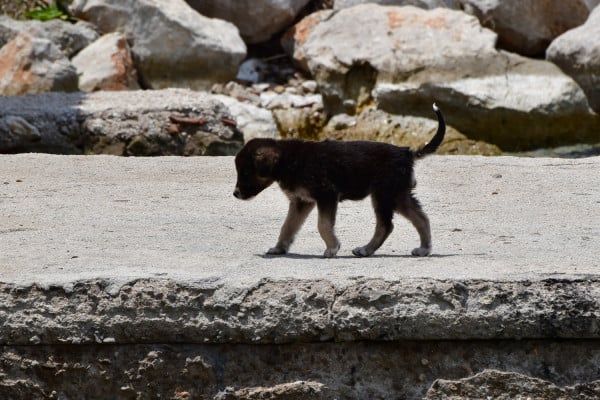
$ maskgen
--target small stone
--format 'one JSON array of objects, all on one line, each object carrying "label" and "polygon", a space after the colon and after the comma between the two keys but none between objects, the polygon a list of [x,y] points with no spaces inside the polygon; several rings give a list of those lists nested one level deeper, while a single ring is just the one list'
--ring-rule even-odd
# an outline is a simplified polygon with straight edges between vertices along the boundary
[{"label": "small stone", "polygon": [[309,80],[302,82],[301,86],[304,91],[308,93],[314,93],[317,91],[318,87],[317,82],[313,80]]},{"label": "small stone", "polygon": [[35,335],[29,339],[29,342],[35,345],[37,345],[41,343],[41,340],[39,336]]}]

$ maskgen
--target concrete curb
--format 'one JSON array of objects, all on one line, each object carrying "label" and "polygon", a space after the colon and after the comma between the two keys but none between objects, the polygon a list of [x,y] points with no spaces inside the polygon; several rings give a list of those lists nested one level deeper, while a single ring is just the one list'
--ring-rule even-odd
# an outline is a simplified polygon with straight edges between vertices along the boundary
[{"label": "concrete curb", "polygon": [[343,288],[336,288],[330,282],[315,280],[262,281],[254,287],[232,290],[228,287],[208,285],[182,285],[166,280],[138,280],[114,289],[107,281],[76,282],[68,291],[61,287],[17,287],[9,285],[0,285],[0,315],[4,323],[0,327],[0,345],[49,345],[103,343],[119,344],[138,343],[247,343],[274,344],[302,342],[380,340],[486,340],[509,339],[600,339],[600,284],[599,280],[571,281],[507,282],[410,280],[399,282],[361,280]]}]

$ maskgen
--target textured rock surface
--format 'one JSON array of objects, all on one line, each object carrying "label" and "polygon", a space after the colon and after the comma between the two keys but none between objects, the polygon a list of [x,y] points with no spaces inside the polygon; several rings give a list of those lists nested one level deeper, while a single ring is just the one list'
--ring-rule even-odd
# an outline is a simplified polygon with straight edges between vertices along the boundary
[{"label": "textured rock surface", "polygon": [[402,6],[411,5],[421,8],[428,9],[439,7],[461,10],[476,16],[480,21],[482,25],[492,30],[498,34],[498,47],[510,51],[523,55],[532,56],[542,56],[550,43],[555,38],[566,31],[582,24],[586,19],[593,8],[598,4],[598,0],[575,0],[568,2],[560,0],[523,1],[519,0],[378,0],[374,1],[360,0],[335,0],[334,9],[341,9],[351,7],[358,4],[375,3],[382,5]]},{"label": "textured rock surface", "polygon": [[[431,138],[437,126],[437,121],[425,118],[394,115],[372,108],[366,110],[357,116],[339,114],[328,120],[323,109],[322,95],[316,93],[316,81],[308,80],[285,88],[267,87],[263,83],[246,87],[232,83],[222,86],[214,86],[213,91],[228,95],[218,97],[236,117],[239,126],[247,140],[253,137],[277,137],[319,140],[329,139],[342,140],[374,140],[387,142],[400,146],[420,147]],[[498,147],[490,144],[469,139],[454,129],[449,127],[445,141],[437,154],[486,155],[497,155],[501,152]]]},{"label": "textured rock surface", "polygon": [[239,1],[231,0],[186,0],[190,5],[199,12],[204,15],[211,18],[218,18],[231,22],[237,26],[243,38],[249,43],[256,43],[266,41],[274,34],[288,27],[292,22],[298,13],[309,3],[309,0],[254,0],[245,7],[240,7]]},{"label": "textured rock surface", "polygon": [[34,96],[6,97],[0,98],[0,152],[37,151],[72,154],[104,154],[145,156],[154,155],[213,155],[234,154],[243,144],[242,133],[237,129],[227,108],[207,93],[181,89],[169,89],[158,91],[99,92],[89,93],[50,93]]},{"label": "textured rock surface", "polygon": [[415,83],[410,80],[404,83],[393,84],[383,83],[376,86],[373,93],[378,108],[393,113],[406,113],[427,116],[431,99],[436,100],[447,116],[447,122],[472,139],[482,140],[497,145],[504,151],[514,151],[573,143],[586,142],[596,143],[600,138],[600,116],[591,110],[585,94],[575,81],[560,71],[554,64],[543,61],[527,59],[514,55],[503,53],[505,72],[487,76],[467,77],[453,81]]},{"label": "textured rock surface", "polygon": [[[490,60],[497,54],[494,46],[496,38],[494,33],[481,27],[476,19],[460,12],[444,9],[428,11],[413,7],[385,7],[372,4],[365,4],[342,10],[336,13],[325,11],[313,14],[302,21],[284,38],[286,46],[300,66],[305,66],[315,77],[319,84],[326,109],[333,114],[341,112],[351,113],[371,101],[370,92],[377,81],[396,82],[407,80],[414,82],[454,79],[461,76],[479,76],[490,73]],[[465,58],[463,54],[470,54],[480,59],[481,63],[473,63],[471,58]],[[367,36],[377,39],[367,41],[361,39]]]},{"label": "textured rock surface", "polygon": [[207,282],[185,285],[169,281],[141,280],[124,283],[105,281],[72,282],[68,287],[50,287],[1,285],[0,313],[4,322],[0,330],[0,345],[119,343],[272,343],[377,340],[485,340],[523,338],[600,338],[600,328],[597,324],[600,293],[598,281],[572,282],[551,281],[503,283],[495,282],[409,280],[401,282],[378,279],[357,279],[355,283],[342,287],[326,280],[292,280],[274,281],[265,279],[257,284],[244,287],[229,287]]},{"label": "textured rock surface", "polygon": [[547,53],[547,59],[557,64],[562,70],[573,78],[582,88],[586,94],[592,108],[598,113],[600,113],[600,43],[596,40],[590,40],[590,38],[600,37],[600,7],[597,7],[583,26],[569,31],[557,38],[549,47]]},{"label": "textured rock surface", "polygon": [[58,46],[67,57],[71,57],[98,38],[99,36],[95,30],[93,25],[83,21],[74,24],[57,19],[45,22],[32,20],[28,21],[20,21],[14,20],[5,16],[0,16],[0,47],[21,33],[51,41],[54,45]]},{"label": "textured rock surface", "polygon": [[117,33],[112,33],[103,36],[85,48],[72,59],[73,64],[77,69],[79,76],[79,89],[83,91],[110,90],[132,90],[139,89],[137,74],[131,54],[129,46],[124,35]]},{"label": "textured rock surface", "polygon": [[77,76],[75,68],[61,51],[48,40],[34,37],[24,34],[19,34],[0,49],[0,94],[4,96],[11,96],[29,93],[40,93],[54,91],[72,92],[77,90]]},{"label": "textured rock surface", "polygon": [[[113,343],[101,344],[44,346],[0,346],[0,397],[13,400],[29,400],[33,398],[51,398],[52,392],[64,399],[107,399],[163,398],[246,399],[251,398],[284,400],[315,399],[349,399],[424,398],[430,386],[429,399],[449,398],[451,393],[485,394],[496,393],[493,389],[511,389],[512,399],[540,393],[537,389],[553,388],[542,393],[577,394],[582,397],[562,397],[589,400],[599,397],[597,365],[600,361],[600,347],[596,341],[566,340],[547,341],[525,340],[503,340],[499,341],[411,341],[389,342],[382,341],[303,343],[272,345],[217,344],[196,345],[176,344],[122,345]],[[464,379],[490,368],[517,373],[495,375],[496,382],[479,378]],[[488,398],[467,395],[456,399]],[[452,391],[452,387],[460,388],[461,392]]]},{"label": "textured rock surface", "polygon": [[[593,142],[599,139],[600,117],[590,110],[586,96],[576,82],[551,63],[495,50],[496,33],[481,27],[477,19],[461,12],[445,9],[424,10],[413,7],[386,7],[373,4],[363,4],[336,12],[324,11],[310,15],[295,26],[282,41],[301,67],[309,70],[318,81],[326,111],[332,114],[344,113],[355,114],[375,102],[378,108],[395,114],[429,116],[430,103],[435,99],[446,113],[448,122],[470,138],[483,140],[499,146],[504,150],[514,150],[585,141]],[[368,36],[376,39],[368,41],[361,39]]]},{"label": "textured rock surface", "polygon": [[252,104],[239,101],[231,97],[223,95],[215,95],[215,99],[226,105],[236,120],[239,128],[244,133],[244,142],[253,138],[260,137],[281,138],[272,113],[270,111]]},{"label": "textured rock surface", "polygon": [[508,400],[523,397],[539,399],[572,399],[589,400],[596,399],[600,392],[600,381],[583,384],[578,384],[571,387],[560,387],[550,382],[522,375],[518,373],[487,370],[474,376],[456,381],[446,380],[437,380],[424,398],[428,400],[445,399],[486,399],[491,398],[499,400]]},{"label": "textured rock surface", "polygon": [[549,44],[558,36],[570,29],[577,27],[585,22],[590,12],[590,4],[584,0],[573,0],[566,2],[562,0],[536,0],[532,1],[514,0],[465,0],[464,4],[468,10],[478,17],[482,24],[498,33],[498,47],[510,51],[524,55],[533,56],[543,55]]},{"label": "textured rock surface", "polygon": [[316,399],[325,399],[335,395],[333,393],[325,394],[324,385],[319,383],[300,381],[295,382],[280,384],[273,387],[261,387],[247,388],[236,390],[233,388],[228,388],[218,394],[214,400],[239,400],[243,399],[248,400],[270,399],[291,400]]},{"label": "textured rock surface", "polygon": [[410,5],[427,9],[431,9],[439,7],[443,7],[455,9],[459,9],[462,2],[461,0],[374,0],[335,0],[333,8],[337,10],[354,6],[359,4],[372,3],[383,5],[390,5],[399,6]]},{"label": "textured rock surface", "polygon": [[188,87],[194,89],[203,89],[209,87],[211,83],[232,80],[236,75],[239,63],[243,60],[246,54],[246,48],[235,26],[228,22],[205,17],[197,13],[182,0],[92,0],[75,0],[69,7],[76,17],[92,22],[104,32],[123,31],[132,42],[132,48],[139,74],[148,87],[156,89],[168,87]]},{"label": "textured rock surface", "polygon": [[[415,149],[421,147],[432,138],[437,128],[437,121],[425,118],[389,114],[377,109],[369,109],[355,117],[342,114],[333,117],[324,128],[321,134],[321,139],[352,140],[366,140],[381,141],[400,146],[407,146]],[[500,149],[496,146],[481,142],[468,139],[455,129],[449,126],[446,132],[445,138],[437,152],[439,154],[486,155],[500,155]]]}]

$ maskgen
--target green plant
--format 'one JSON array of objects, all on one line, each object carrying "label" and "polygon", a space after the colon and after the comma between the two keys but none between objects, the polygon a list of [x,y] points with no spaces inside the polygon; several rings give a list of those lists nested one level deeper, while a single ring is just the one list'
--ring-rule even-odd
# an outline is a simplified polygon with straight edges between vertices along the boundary
[{"label": "green plant", "polygon": [[48,5],[38,6],[25,12],[25,15],[27,18],[41,21],[47,21],[55,19],[69,20],[71,19],[68,13],[66,8],[61,1],[56,1],[56,5]]}]

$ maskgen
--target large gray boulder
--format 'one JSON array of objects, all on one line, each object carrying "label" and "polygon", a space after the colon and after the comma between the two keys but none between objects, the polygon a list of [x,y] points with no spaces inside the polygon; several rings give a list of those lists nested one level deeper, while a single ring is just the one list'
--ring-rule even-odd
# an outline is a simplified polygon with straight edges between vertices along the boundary
[{"label": "large gray boulder", "polygon": [[351,7],[358,4],[375,3],[382,5],[404,6],[411,5],[426,9],[431,9],[439,7],[461,10],[476,16],[480,21],[482,25],[492,30],[498,34],[498,47],[510,51],[529,56],[536,56],[543,55],[545,50],[552,40],[564,32],[580,25],[585,21],[590,12],[599,2],[598,0],[548,0],[544,1],[534,0],[335,0],[334,9],[341,9]]},{"label": "large gray boulder", "polygon": [[235,77],[240,63],[246,56],[246,48],[236,27],[231,23],[202,16],[181,0],[74,0],[69,8],[75,17],[93,22],[104,33],[123,31],[132,45],[132,52],[136,61],[138,72],[146,86],[156,89],[168,87],[188,87],[194,89],[204,89],[209,87],[211,83],[228,81]]},{"label": "large gray boulder", "polygon": [[76,70],[64,54],[49,40],[33,37],[26,34],[19,34],[0,49],[0,95],[9,96],[31,93],[40,93],[52,91],[64,91],[68,92],[77,90],[77,77]]},{"label": "large gray boulder", "polygon": [[298,14],[309,2],[309,0],[254,0],[247,5],[241,6],[239,1],[233,0],[187,0],[188,4],[202,14],[211,18],[218,18],[231,22],[237,26],[243,38],[249,43],[259,43],[267,40],[274,34],[288,27],[293,21]]},{"label": "large gray boulder", "polygon": [[590,105],[596,112],[600,113],[600,40],[600,7],[597,7],[592,13],[584,25],[569,31],[558,37],[550,46],[547,51],[547,59],[558,65],[563,71],[569,75],[582,87],[588,98]]},{"label": "large gray boulder", "polygon": [[553,64],[542,60],[533,60],[503,52],[499,55],[506,67],[505,72],[473,77],[464,77],[454,80],[431,81],[425,82],[381,83],[376,86],[373,92],[378,107],[391,113],[408,113],[426,116],[430,103],[434,98],[446,113],[448,122],[472,139],[484,140],[497,145],[505,151],[515,151],[543,147],[551,147],[563,144],[596,141],[600,138],[600,117],[592,112],[584,93],[576,83]]},{"label": "large gray boulder", "polygon": [[576,83],[553,64],[545,61],[533,60],[496,50],[496,34],[480,25],[477,19],[462,12],[442,8],[426,10],[408,6],[396,7],[366,4],[340,10],[336,13],[323,11],[304,18],[284,39],[284,43],[299,65],[307,69],[318,81],[326,110],[331,114],[345,113],[354,114],[375,103],[379,108],[392,113],[431,117],[430,105],[435,98],[446,113],[448,122],[471,139],[485,140],[506,150],[515,150],[571,142],[597,140],[600,120],[589,108],[585,95]]},{"label": "large gray boulder", "polygon": [[554,38],[567,31],[584,23],[594,5],[598,1],[572,0],[567,1],[561,0],[464,0],[465,8],[479,18],[482,24],[498,33],[498,47],[524,55],[535,56],[543,55],[545,50]]},{"label": "large gray boulder", "polygon": [[459,77],[485,75],[491,71],[504,72],[503,66],[494,61],[497,54],[495,48],[496,36],[492,31],[482,28],[476,18],[457,11],[440,8],[429,11],[410,6],[400,7],[389,7],[372,4],[364,4],[334,12],[328,11],[317,12],[302,20],[283,38],[284,46],[292,55],[298,65],[313,74],[319,84],[326,109],[331,113],[345,112],[350,114],[371,101],[370,93],[376,82],[400,82],[404,81],[421,82],[453,80]]},{"label": "large gray boulder", "polygon": [[97,39],[99,35],[95,30],[93,25],[84,21],[80,21],[74,24],[58,19],[45,22],[34,20],[29,20],[25,21],[15,20],[5,16],[0,16],[0,47],[7,43],[19,34],[24,33],[34,37],[46,39],[50,41],[59,48],[67,57],[71,57]]}]

